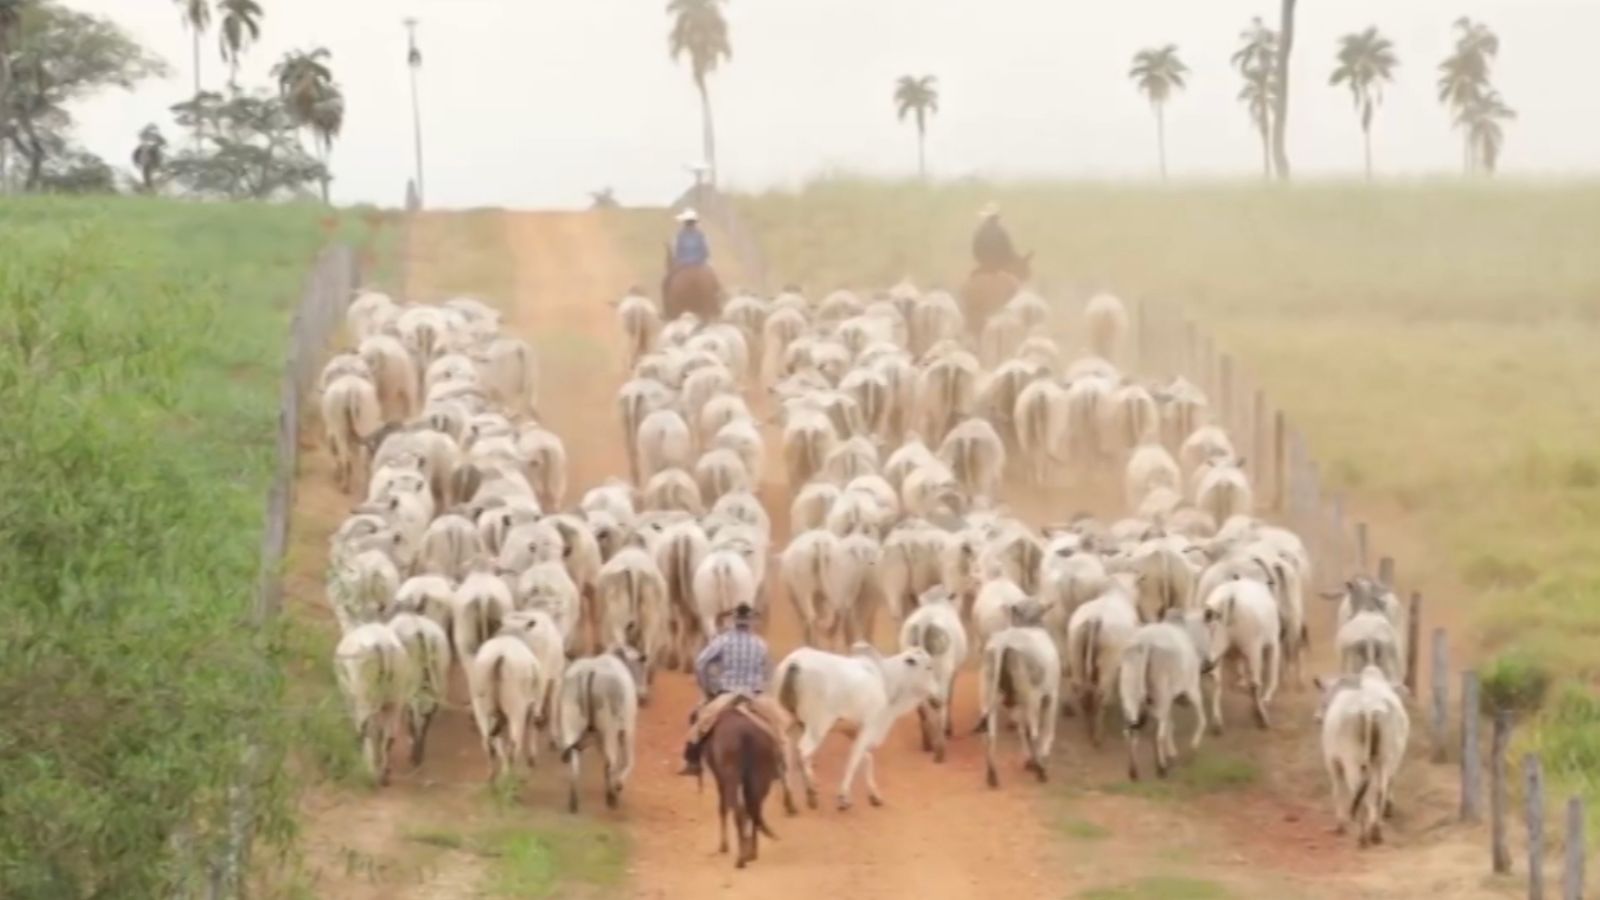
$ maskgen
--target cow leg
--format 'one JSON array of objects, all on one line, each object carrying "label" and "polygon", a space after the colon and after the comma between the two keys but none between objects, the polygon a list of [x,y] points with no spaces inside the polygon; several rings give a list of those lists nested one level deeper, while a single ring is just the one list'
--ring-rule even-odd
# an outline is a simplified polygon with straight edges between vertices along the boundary
[{"label": "cow leg", "polygon": [[934,742],[930,732],[934,728],[940,727],[935,723],[930,723],[931,716],[926,704],[919,704],[917,711],[919,723],[919,732],[921,740],[921,748],[923,752],[930,752],[934,750]]},{"label": "cow leg", "polygon": [[953,714],[954,686],[957,672],[952,671],[945,686],[944,702],[940,711],[944,738],[953,737]]},{"label": "cow leg", "polygon": [[1267,673],[1272,651],[1270,645],[1264,644],[1252,658],[1250,677],[1250,686],[1257,725],[1264,730],[1269,727],[1269,720],[1266,708],[1266,700],[1268,696]]},{"label": "cow leg", "polygon": [[[1207,727],[1206,716],[1200,691],[1198,690],[1188,697],[1195,712],[1196,720],[1195,730],[1191,739],[1191,750],[1197,751],[1201,745]],[[1168,708],[1168,717],[1170,718],[1171,706],[1169,701]],[[1172,752],[1176,757],[1176,750],[1175,745]],[[1219,683],[1218,690],[1221,689]]]},{"label": "cow leg", "polygon": [[1054,713],[1055,708],[1059,706],[1057,694],[1051,693],[1045,697],[1041,703],[1041,717],[1042,721],[1041,734],[1038,750],[1038,769],[1037,774],[1041,782],[1048,780],[1045,765],[1052,754],[1058,720]]},{"label": "cow leg", "polygon": [[1330,788],[1331,799],[1334,809],[1335,824],[1332,830],[1338,834],[1346,834],[1349,809],[1349,803],[1345,781],[1345,774],[1341,764],[1336,760],[1329,764]]},{"label": "cow leg", "polygon": [[1266,684],[1263,703],[1268,703],[1272,700],[1280,686],[1284,662],[1284,647],[1282,643],[1267,645],[1264,655],[1265,680]]},{"label": "cow leg", "polygon": [[[798,751],[801,773],[807,796],[808,807],[815,809],[818,805],[818,794],[812,760],[816,750],[827,733],[825,729],[815,729],[807,725],[799,741]],[[833,723],[831,721],[827,723],[830,729]]]},{"label": "cow leg", "polygon": [[1158,777],[1165,778],[1174,755],[1169,750],[1171,723],[1170,715],[1171,711],[1170,707],[1159,712],[1155,718],[1155,734],[1154,738],[1156,766]]},{"label": "cow leg", "polygon": [[580,752],[574,748],[568,755],[568,762],[569,766],[568,777],[569,796],[568,803],[569,812],[576,814],[579,810],[578,787],[580,775]]},{"label": "cow leg", "polygon": [[1138,730],[1130,726],[1124,726],[1124,734],[1128,749],[1128,770],[1130,779],[1134,781],[1139,780],[1140,776],[1137,759],[1138,737]]},{"label": "cow leg", "polygon": [[620,752],[621,732],[613,726],[603,729],[601,742],[604,765],[604,798],[608,808],[616,808],[619,800],[620,782],[618,775],[622,761]]},{"label": "cow leg", "polygon": [[983,723],[985,738],[986,783],[990,788],[998,788],[999,782],[995,758],[999,727],[999,716],[996,711],[991,709]]},{"label": "cow leg", "polygon": [[[1210,679],[1212,690],[1211,695],[1212,717],[1211,729],[1214,735],[1222,735],[1224,730],[1224,722],[1222,708],[1222,694],[1224,690],[1224,680],[1220,666]],[[1205,715],[1203,705],[1204,681],[1207,676],[1202,676],[1200,693],[1201,697],[1200,702],[1196,704],[1197,714],[1203,722]]]},{"label": "cow leg", "polygon": [[[863,724],[852,746],[848,756],[845,770],[837,796],[837,808],[842,811],[850,809],[854,779],[864,759],[869,753],[869,743],[873,736],[871,728]],[[875,805],[882,801],[877,799]]]}]

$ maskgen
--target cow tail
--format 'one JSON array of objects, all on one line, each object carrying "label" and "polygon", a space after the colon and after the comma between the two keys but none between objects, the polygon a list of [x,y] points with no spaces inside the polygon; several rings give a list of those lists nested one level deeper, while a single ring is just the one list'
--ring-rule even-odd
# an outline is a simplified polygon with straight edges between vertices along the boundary
[{"label": "cow tail", "polygon": [[1083,645],[1081,649],[1081,670],[1084,674],[1085,686],[1091,688],[1097,687],[1100,680],[1099,665],[1099,641],[1102,622],[1097,618],[1090,618],[1085,624],[1083,635]]},{"label": "cow tail", "polygon": [[1368,709],[1360,712],[1360,737],[1362,756],[1360,767],[1360,779],[1353,794],[1349,812],[1350,817],[1354,817],[1371,785],[1372,780],[1379,763],[1381,748],[1381,725],[1376,711]]},{"label": "cow tail", "polygon": [[1146,719],[1147,694],[1152,656],[1150,648],[1143,644],[1134,644],[1126,649],[1123,655],[1120,672],[1119,691],[1125,721],[1129,729],[1141,729]]},{"label": "cow tail", "polygon": [[778,698],[780,704],[797,722],[801,722],[798,710],[798,684],[800,669],[798,663],[791,663],[784,671],[780,684]]}]

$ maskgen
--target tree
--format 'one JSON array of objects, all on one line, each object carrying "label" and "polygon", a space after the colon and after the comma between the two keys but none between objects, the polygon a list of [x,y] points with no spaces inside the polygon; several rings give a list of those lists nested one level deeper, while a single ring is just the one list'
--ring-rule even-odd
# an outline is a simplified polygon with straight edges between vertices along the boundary
[{"label": "tree", "polygon": [[1371,181],[1373,173],[1371,143],[1371,128],[1375,107],[1381,102],[1383,84],[1393,80],[1393,72],[1399,63],[1392,44],[1373,26],[1363,31],[1343,36],[1340,40],[1336,66],[1330,77],[1330,85],[1346,84],[1350,89],[1363,134],[1366,178]]},{"label": "tree", "polygon": [[200,96],[172,107],[179,124],[203,134],[202,146],[184,151],[168,165],[171,179],[193,193],[230,199],[264,199],[305,195],[309,186],[327,179],[326,167],[304,150],[298,137],[299,126],[281,95],[236,93],[228,98],[213,92],[203,92]]},{"label": "tree", "polygon": [[669,0],[667,10],[673,21],[669,39],[669,55],[674,60],[687,56],[694,84],[700,97],[702,112],[704,162],[708,168],[710,184],[716,185],[717,175],[714,127],[707,80],[723,60],[731,59],[732,54],[727,23],[720,8],[727,0]]},{"label": "tree", "polygon": [[1264,177],[1271,179],[1272,173],[1271,139],[1273,114],[1276,104],[1276,85],[1277,33],[1265,25],[1260,17],[1255,17],[1250,28],[1240,33],[1241,45],[1231,58],[1232,63],[1245,80],[1237,98],[1245,104],[1253,124],[1259,133],[1262,147]]},{"label": "tree", "polygon": [[926,179],[925,142],[927,119],[931,114],[937,114],[939,107],[939,98],[936,77],[931,75],[919,77],[904,75],[897,81],[894,96],[898,119],[903,122],[909,115],[914,117],[918,144],[918,172],[920,178]]},{"label": "tree", "polygon": [[[1454,52],[1439,64],[1438,94],[1440,102],[1453,111],[1455,124],[1464,130],[1463,158],[1465,171],[1470,174],[1476,169],[1482,142],[1474,137],[1469,123],[1487,118],[1493,121],[1494,130],[1499,131],[1498,121],[1509,117],[1491,114],[1495,105],[1484,103],[1486,96],[1494,92],[1490,82],[1491,68],[1499,49],[1499,39],[1489,27],[1464,16],[1455,22],[1457,38]],[[1495,101],[1501,107],[1505,107],[1496,94]]]},{"label": "tree", "polygon": [[1174,44],[1168,44],[1163,47],[1141,50],[1134,57],[1129,76],[1138,88],[1149,100],[1154,110],[1157,124],[1158,148],[1161,175],[1164,180],[1167,176],[1167,162],[1165,142],[1164,113],[1165,105],[1174,93],[1185,86],[1185,77],[1190,69],[1177,57],[1178,47]]},{"label": "tree", "polygon": [[50,0],[35,0],[24,4],[5,65],[10,73],[0,119],[6,126],[2,135],[26,165],[24,188],[31,190],[41,188],[51,159],[76,153],[71,143],[74,120],[67,108],[72,102],[109,87],[131,88],[145,78],[166,74],[166,67],[110,20],[70,10]]},{"label": "tree", "polygon": [[606,187],[596,191],[590,192],[591,208],[597,210],[611,210],[618,209],[620,205],[615,196],[613,188]]},{"label": "tree", "polygon": [[209,28],[211,21],[211,9],[209,0],[175,0],[182,8],[182,17],[185,27],[192,31],[193,49],[193,74],[195,95],[201,94],[202,89],[201,52],[201,43],[203,35]]},{"label": "tree", "polygon": [[166,153],[167,141],[156,124],[152,123],[144,127],[139,134],[139,141],[132,154],[131,159],[139,174],[141,189],[146,193],[154,193],[157,185],[157,177],[166,162]]},{"label": "tree", "polygon": [[265,13],[257,0],[220,0],[219,7],[223,13],[219,31],[221,55],[230,66],[230,85],[237,87],[239,66],[243,51],[260,38],[260,20]]},{"label": "tree", "polygon": [[43,192],[63,194],[117,194],[116,172],[100,156],[75,148],[68,148],[64,152],[54,155],[43,169],[38,186]]},{"label": "tree", "polygon": [[1294,20],[1296,0],[1281,0],[1281,11],[1276,62],[1273,126],[1273,152],[1275,168],[1278,178],[1288,181],[1291,172],[1286,143],[1290,87],[1289,66],[1294,40]]},{"label": "tree", "polygon": [[329,64],[332,55],[325,47],[309,51],[295,51],[288,53],[270,72],[277,82],[281,99],[295,125],[311,131],[320,154],[324,172],[322,191],[324,201],[328,201],[329,159],[333,142],[341,132],[345,108],[342,93],[335,82]]},{"label": "tree", "polygon": [[9,154],[8,139],[10,124],[7,114],[9,107],[8,98],[11,82],[12,46],[22,26],[22,13],[26,0],[0,0],[0,194],[8,190],[8,166]]},{"label": "tree", "polygon": [[1464,130],[1467,140],[1469,173],[1479,171],[1491,175],[1495,172],[1504,140],[1503,122],[1515,119],[1516,113],[1503,100],[1498,91],[1490,87],[1467,103],[1457,116],[1456,125]]}]

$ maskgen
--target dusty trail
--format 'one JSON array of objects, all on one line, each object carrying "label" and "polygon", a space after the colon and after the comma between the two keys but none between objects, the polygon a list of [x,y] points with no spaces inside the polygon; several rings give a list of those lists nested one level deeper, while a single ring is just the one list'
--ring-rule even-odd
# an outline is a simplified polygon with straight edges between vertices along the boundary
[{"label": "dusty trail", "polygon": [[[580,820],[559,812],[564,788],[549,755],[512,804],[496,803],[483,784],[487,768],[469,714],[461,706],[442,713],[421,769],[397,768],[394,785],[379,791],[328,786],[312,791],[302,808],[311,896],[361,900],[502,896],[493,850],[426,838],[430,829],[470,836],[491,828],[566,830],[595,822],[624,829],[632,846],[626,893],[646,898],[864,898],[1071,897],[1088,888],[1128,885],[1149,874],[1197,875],[1239,897],[1397,897],[1432,892],[1479,897],[1479,850],[1467,857],[1458,840],[1433,840],[1433,812],[1450,808],[1431,786],[1402,800],[1421,820],[1403,828],[1395,847],[1359,856],[1350,842],[1327,835],[1321,775],[1303,695],[1285,703],[1272,734],[1242,728],[1243,708],[1229,703],[1234,730],[1202,752],[1257,761],[1262,783],[1193,796],[1127,795],[1122,747],[1112,728],[1102,751],[1088,749],[1079,721],[1061,721],[1050,785],[1040,786],[1022,772],[1014,738],[1004,741],[1000,791],[984,787],[982,741],[965,735],[975,716],[974,679],[967,673],[958,681],[957,737],[943,766],[920,753],[912,716],[880,748],[878,775],[888,806],[869,808],[857,783],[857,808],[842,814],[828,807],[849,740],[834,734],[818,756],[824,810],[784,817],[778,797],[768,802],[769,821],[781,840],[763,842],[761,860],[740,873],[716,849],[715,789],[676,776],[685,719],[696,693],[686,676],[665,674],[642,716],[637,767],[617,812],[604,810],[589,763]],[[541,360],[541,413],[567,444],[570,472],[568,505],[596,484],[627,470],[613,399],[624,373],[620,337],[610,302],[642,273],[621,252],[604,218],[588,214],[475,214],[472,241],[463,245],[460,217],[424,215],[411,233],[411,300],[439,300],[453,292],[476,292],[503,304],[508,330],[533,341]],[[289,585],[295,616],[332,635],[320,585],[327,538],[351,504],[333,490],[326,455],[308,444],[299,478]],[[1063,492],[1011,491],[1018,515],[1037,523],[1061,521],[1081,509],[1107,513],[1118,489]],[[771,457],[761,492],[775,525],[774,548],[787,541],[788,499],[774,434],[767,435]],[[799,643],[795,617],[782,591],[773,591],[768,635],[776,659]],[[592,891],[561,886],[552,896],[592,896]],[[878,644],[887,649],[893,640],[881,623]]]}]

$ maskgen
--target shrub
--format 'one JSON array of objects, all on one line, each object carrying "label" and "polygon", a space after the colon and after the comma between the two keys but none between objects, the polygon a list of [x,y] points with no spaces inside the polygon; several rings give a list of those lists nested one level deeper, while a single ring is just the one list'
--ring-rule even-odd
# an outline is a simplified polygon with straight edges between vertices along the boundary
[{"label": "shrub", "polygon": [[1551,675],[1543,665],[1524,654],[1515,651],[1498,655],[1480,672],[1481,706],[1485,714],[1492,715],[1505,710],[1517,717],[1536,713],[1542,706],[1550,685]]}]

